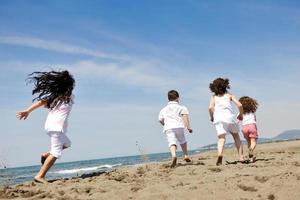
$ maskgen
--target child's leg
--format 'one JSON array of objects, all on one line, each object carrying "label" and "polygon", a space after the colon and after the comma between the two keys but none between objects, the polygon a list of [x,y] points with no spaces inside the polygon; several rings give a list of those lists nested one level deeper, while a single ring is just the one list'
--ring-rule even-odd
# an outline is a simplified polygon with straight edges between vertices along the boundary
[{"label": "child's leg", "polygon": [[71,142],[67,135],[66,134],[62,134],[61,136],[61,140],[63,143],[63,149],[69,148],[71,146]]},{"label": "child's leg", "polygon": [[218,157],[221,157],[223,152],[223,150],[225,143],[225,136],[228,131],[228,125],[225,123],[217,123],[216,125],[215,123],[216,132],[217,130],[218,140]]},{"label": "child's leg", "polygon": [[176,152],[177,146],[175,145],[171,145],[170,147],[170,151],[172,158],[176,157]]},{"label": "child's leg", "polygon": [[250,138],[250,142],[249,155],[252,155],[253,157],[253,153],[256,146],[257,140],[256,138]]},{"label": "child's leg", "polygon": [[[45,161],[50,154],[50,152],[46,152],[42,154],[41,157],[41,162],[43,165]],[[62,149],[64,150],[65,149],[70,147],[68,145],[64,145]]]},{"label": "child's leg", "polygon": [[245,139],[247,142],[248,149],[249,151],[249,155],[250,153],[251,141],[249,135],[249,129],[248,125],[244,125],[242,131],[243,134]]},{"label": "child's leg", "polygon": [[172,158],[176,157],[176,151],[177,147],[176,144],[177,140],[175,135],[175,131],[172,129],[168,130],[165,133],[167,138],[168,144]]},{"label": "child's leg", "polygon": [[49,169],[52,167],[55,162],[57,158],[50,154],[49,154],[47,158],[41,168],[37,175],[34,178],[35,180],[42,183],[47,183],[46,179],[45,181],[45,176]]},{"label": "child's leg", "polygon": [[45,152],[47,153],[43,153],[41,156],[41,161],[42,165],[43,165],[45,161],[50,154],[50,152]]},{"label": "child's leg", "polygon": [[235,143],[240,159],[240,161],[244,161],[243,150],[243,149],[240,138],[238,133],[232,133],[232,135],[234,139]]},{"label": "child's leg", "polygon": [[187,143],[182,143],[184,144],[180,144],[181,148],[183,152],[184,157],[187,157],[188,156],[187,147]]},{"label": "child's leg", "polygon": [[249,155],[250,162],[255,162],[254,151],[254,150],[256,146],[256,144],[257,138],[250,138],[250,142]]},{"label": "child's leg", "polygon": [[245,138],[247,142],[248,148],[249,150],[251,146],[251,142],[250,138]]},{"label": "child's leg", "polygon": [[188,155],[187,146],[187,142],[186,142],[182,144],[180,144],[183,152],[184,161],[189,162],[191,162],[191,160]]},{"label": "child's leg", "polygon": [[226,139],[225,138],[225,134],[222,134],[218,136],[218,156],[222,156],[225,143]]},{"label": "child's leg", "polygon": [[256,124],[252,124],[248,125],[249,127],[249,137],[250,143],[249,152],[249,156],[251,155],[252,158],[253,156],[253,152],[256,146],[256,144],[258,136]]},{"label": "child's leg", "polygon": [[218,156],[217,160],[216,165],[221,165],[222,163],[222,156],[225,143],[226,139],[225,138],[225,134],[220,134],[222,135],[218,135]]},{"label": "child's leg", "polygon": [[60,157],[64,148],[65,140],[66,142],[66,137],[63,133],[59,132],[49,132],[48,135],[50,136],[51,142],[51,148],[49,153],[45,153],[42,155],[42,159],[41,161],[43,164],[39,172],[34,178],[37,181],[42,183],[46,183],[45,176],[48,171],[52,166],[55,163],[56,159]]},{"label": "child's leg", "polygon": [[176,152],[177,146],[175,145],[171,145],[170,148],[170,150],[172,158],[172,162],[170,167],[172,168],[176,166],[177,162]]},{"label": "child's leg", "polygon": [[184,129],[182,128],[177,128],[179,129],[175,129],[176,134],[176,138],[177,140],[180,144],[183,154],[184,159],[189,162],[191,160],[188,157],[187,144],[184,132]]},{"label": "child's leg", "polygon": [[249,137],[247,137],[244,135],[245,140],[246,140],[249,152],[250,155],[250,153],[251,141]]}]

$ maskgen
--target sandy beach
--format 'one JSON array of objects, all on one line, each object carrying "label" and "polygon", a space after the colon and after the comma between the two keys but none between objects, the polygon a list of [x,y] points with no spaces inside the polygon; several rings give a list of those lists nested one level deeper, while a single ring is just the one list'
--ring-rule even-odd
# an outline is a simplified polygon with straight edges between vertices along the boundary
[{"label": "sandy beach", "polygon": [[[234,200],[266,199],[295,200],[300,199],[300,140],[292,141],[263,144],[258,145],[256,152],[257,162],[248,164],[234,163],[238,157],[235,149],[226,149],[224,153],[224,160],[222,166],[215,166],[216,156],[216,151],[212,151],[192,156],[192,164],[186,164],[180,159],[176,168],[170,170],[168,162],[153,163],[121,168],[111,172],[99,175],[95,174],[91,174],[85,178],[75,178],[67,180],[57,180],[46,185],[30,182],[11,187],[0,187],[0,199],[98,199],[171,199],[223,199]],[[233,163],[226,164],[226,160]],[[245,156],[247,151],[244,145]]]}]

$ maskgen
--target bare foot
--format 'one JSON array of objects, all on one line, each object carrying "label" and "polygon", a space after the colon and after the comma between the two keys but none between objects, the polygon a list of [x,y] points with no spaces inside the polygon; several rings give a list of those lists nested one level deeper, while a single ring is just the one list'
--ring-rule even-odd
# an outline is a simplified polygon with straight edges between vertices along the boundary
[{"label": "bare foot", "polygon": [[256,156],[255,158],[253,154],[249,154],[249,159],[251,163],[254,163],[256,158]]},{"label": "bare foot", "polygon": [[238,160],[242,163],[246,161],[245,160],[243,156],[240,156],[240,160]]},{"label": "bare foot", "polygon": [[173,157],[172,160],[172,162],[170,167],[173,168],[176,166],[177,162],[177,157]]},{"label": "bare foot", "polygon": [[191,159],[187,156],[185,156],[184,161],[187,162],[191,162]]},{"label": "bare foot", "polygon": [[39,183],[48,184],[48,181],[46,179],[37,177],[34,177],[34,181]]}]

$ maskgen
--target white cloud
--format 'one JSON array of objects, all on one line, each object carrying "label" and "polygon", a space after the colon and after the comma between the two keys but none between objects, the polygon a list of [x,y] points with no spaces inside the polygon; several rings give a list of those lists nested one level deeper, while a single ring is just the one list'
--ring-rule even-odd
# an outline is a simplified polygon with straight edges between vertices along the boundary
[{"label": "white cloud", "polygon": [[0,44],[7,44],[21,46],[36,48],[52,51],[60,52],[62,53],[79,54],[86,55],[96,57],[109,59],[120,60],[130,60],[129,56],[123,55],[114,55],[105,53],[98,50],[95,50],[82,47],[70,44],[55,40],[47,40],[31,37],[9,36],[0,36]]},{"label": "white cloud", "polygon": [[175,88],[181,85],[183,78],[180,74],[180,67],[176,67],[176,64],[169,63],[158,57],[144,57],[140,55],[131,56],[125,55],[117,55],[109,54],[100,51],[58,41],[41,39],[32,37],[10,36],[0,36],[0,44],[7,44],[35,48],[64,53],[86,55],[97,58],[104,58],[108,60],[97,61],[89,60],[75,62],[57,65],[56,63],[46,63],[36,62],[27,63],[20,61],[16,61],[4,63],[0,63],[3,69],[10,70],[12,69],[24,72],[40,70],[46,70],[64,68],[68,68],[75,74],[82,77],[95,77],[103,79],[106,79],[120,83],[137,87],[148,88],[159,88],[165,90],[168,88]]},{"label": "white cloud", "polygon": [[11,72],[19,72],[28,74],[34,71],[42,71],[67,69],[78,78],[87,80],[91,79],[108,80],[117,83],[144,89],[152,89],[166,90],[172,87],[178,87],[183,84],[184,77],[175,73],[171,73],[167,70],[169,65],[158,60],[140,60],[136,59],[131,62],[98,62],[89,60],[85,60],[72,63],[57,63],[27,62],[18,61],[8,62],[0,62],[1,71],[9,74]]},{"label": "white cloud", "polygon": [[82,62],[75,63],[71,65],[73,67],[70,67],[73,73],[81,76],[88,77],[94,77],[116,81],[123,84],[132,85],[138,87],[160,87],[164,88],[169,85],[170,81],[168,75],[164,75],[164,72],[158,71],[154,72],[149,70],[145,66],[149,65],[150,68],[152,63],[134,63],[127,67],[121,67],[122,64],[118,63],[98,63],[90,61],[80,61]]}]

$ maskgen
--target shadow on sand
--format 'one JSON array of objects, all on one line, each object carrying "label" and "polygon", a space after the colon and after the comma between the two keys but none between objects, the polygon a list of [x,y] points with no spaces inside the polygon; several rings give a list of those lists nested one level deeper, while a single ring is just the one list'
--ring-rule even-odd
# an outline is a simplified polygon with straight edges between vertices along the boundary
[{"label": "shadow on sand", "polygon": [[244,164],[248,164],[255,163],[259,161],[259,162],[262,161],[266,161],[275,160],[275,158],[255,158],[253,162],[249,161],[251,160],[239,161],[230,161],[226,160],[226,165],[235,165],[239,163]]}]

